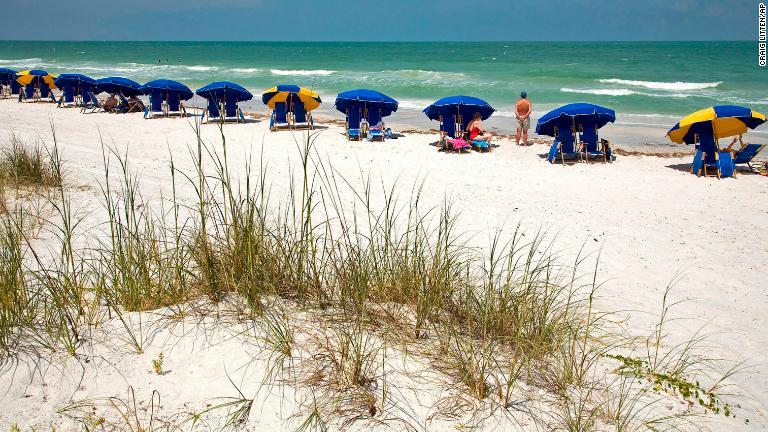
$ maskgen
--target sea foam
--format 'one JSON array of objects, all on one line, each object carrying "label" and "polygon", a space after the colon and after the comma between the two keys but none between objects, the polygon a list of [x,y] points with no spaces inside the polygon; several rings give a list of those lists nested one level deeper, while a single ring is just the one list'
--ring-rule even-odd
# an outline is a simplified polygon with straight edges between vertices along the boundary
[{"label": "sea foam", "polygon": [[561,88],[559,91],[569,93],[577,93],[610,96],[620,96],[639,95],[651,97],[670,98],[685,98],[693,96],[692,94],[676,93],[664,93],[660,94],[643,92],[623,88],[611,89],[585,89]]},{"label": "sea foam", "polygon": [[311,76],[315,75],[322,76],[326,76],[335,73],[335,71],[329,70],[291,70],[271,69],[270,71],[273,75],[288,76],[288,75],[295,76]]},{"label": "sea foam", "polygon": [[645,81],[627,80],[615,78],[611,78],[609,79],[599,79],[598,82],[616,84],[637,87],[641,87],[655,90],[684,91],[699,90],[709,88],[714,88],[723,83],[721,82],[705,82],[701,83],[691,82],[683,82],[679,81],[675,82],[661,82]]}]

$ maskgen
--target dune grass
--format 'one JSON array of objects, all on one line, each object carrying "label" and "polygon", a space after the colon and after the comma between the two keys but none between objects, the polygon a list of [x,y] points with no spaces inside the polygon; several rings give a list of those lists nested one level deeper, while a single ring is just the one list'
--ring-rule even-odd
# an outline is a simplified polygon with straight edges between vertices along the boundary
[{"label": "dune grass", "polygon": [[[324,394],[355,396],[315,399],[301,428],[326,423],[328,411],[346,421],[375,418],[386,409],[388,394],[384,371],[389,341],[425,358],[459,390],[495,410],[510,410],[524,388],[545,391],[552,414],[535,418],[544,429],[591,430],[611,424],[617,430],[661,429],[691,415],[686,412],[656,416],[654,402],[644,401],[649,389],[626,378],[603,387],[597,384],[606,370],[624,360],[630,344],[593,305],[599,289],[596,270],[583,270],[586,257],[579,254],[573,263],[563,263],[542,231],[525,239],[520,226],[508,240],[496,234],[485,249],[472,248],[448,202],[425,209],[418,184],[402,202],[394,185],[375,194],[370,178],[357,185],[339,174],[313,151],[313,134],[296,143],[301,163],[289,172],[289,197],[274,201],[264,160],[248,160],[242,181],[231,174],[225,136],[215,145],[205,143],[196,129],[197,140],[189,150],[195,171],[180,170],[171,158],[172,193],[160,206],[141,197],[141,180],[132,172],[128,157],[105,146],[102,197],[106,227],[93,246],[81,251],[74,246],[79,227],[68,193],[61,185],[61,161],[56,151],[49,155],[36,146],[30,151],[14,139],[7,158],[16,178],[60,188],[50,201],[56,217],[49,231],[56,244],[55,253],[44,255],[20,229],[19,216],[5,217],[0,225],[0,352],[8,359],[19,344],[77,355],[85,333],[106,315],[122,321],[137,352],[143,352],[144,338],[124,318],[129,313],[203,301],[215,305],[241,298],[248,309],[242,313],[259,324],[262,342],[273,354],[268,376],[277,381],[285,363],[296,356],[297,330],[282,305],[283,300],[327,316],[310,345],[313,373],[299,382]],[[691,357],[698,339],[680,349],[663,349],[664,317],[647,347],[649,370],[686,381],[700,363]],[[253,400],[243,397],[236,400],[249,402],[247,411],[237,411],[237,424],[247,421]],[[195,192],[194,202],[183,201],[177,192],[181,187]],[[359,404],[359,410],[339,409],[339,404]],[[709,390],[715,396],[717,379]]]}]

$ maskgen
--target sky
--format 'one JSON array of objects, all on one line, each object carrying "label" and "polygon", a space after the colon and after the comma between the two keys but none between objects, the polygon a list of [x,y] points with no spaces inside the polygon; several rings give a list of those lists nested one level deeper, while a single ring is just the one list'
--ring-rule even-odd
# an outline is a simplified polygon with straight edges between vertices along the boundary
[{"label": "sky", "polygon": [[313,0],[121,0],[2,0],[0,40],[211,40],[392,41],[421,41],[610,40],[755,40],[757,31],[757,0],[478,0],[474,2],[466,0]]}]

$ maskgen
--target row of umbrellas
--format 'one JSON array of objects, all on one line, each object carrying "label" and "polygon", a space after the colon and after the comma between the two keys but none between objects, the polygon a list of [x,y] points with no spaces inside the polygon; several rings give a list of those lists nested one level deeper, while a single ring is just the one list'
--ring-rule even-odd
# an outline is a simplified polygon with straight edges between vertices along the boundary
[{"label": "row of umbrellas", "polygon": [[[135,96],[157,92],[178,94],[181,100],[189,100],[196,94],[210,100],[220,100],[234,98],[237,103],[250,100],[254,97],[248,90],[237,84],[226,81],[213,82],[193,92],[185,85],[176,81],[164,79],[153,80],[143,85],[124,77],[111,77],[96,79],[80,74],[62,74],[57,76],[42,70],[31,70],[20,72],[0,67],[0,84],[8,84],[15,80],[21,85],[43,83],[51,88],[71,86],[78,88],[86,87],[102,92],[119,93],[125,96]],[[724,105],[707,108],[688,115],[669,130],[667,136],[675,143],[696,143],[698,136],[709,135],[717,139],[741,134],[766,122],[766,116],[747,107]],[[575,127],[588,124],[600,128],[616,119],[615,111],[598,105],[586,103],[576,103],[563,106],[549,112],[539,119],[536,128],[536,134],[552,136],[556,134],[557,126],[566,122]],[[340,93],[335,100],[335,109],[346,114],[350,109],[379,110],[383,118],[398,110],[398,101],[375,90],[359,89]],[[429,119],[436,120],[447,114],[457,114],[467,119],[479,112],[484,121],[496,111],[484,100],[475,97],[459,95],[440,99],[423,110]],[[300,101],[308,112],[316,108],[322,103],[319,94],[306,88],[290,84],[284,84],[273,87],[262,94],[262,102],[273,110],[277,102],[289,104]]]}]

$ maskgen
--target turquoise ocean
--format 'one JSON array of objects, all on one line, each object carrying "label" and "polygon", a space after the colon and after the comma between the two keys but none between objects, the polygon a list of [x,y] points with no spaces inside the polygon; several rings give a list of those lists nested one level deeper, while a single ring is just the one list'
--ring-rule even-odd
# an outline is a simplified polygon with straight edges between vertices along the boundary
[{"label": "turquoise ocean", "polygon": [[[444,96],[463,94],[484,98],[498,110],[488,124],[502,130],[512,128],[512,108],[521,90],[527,91],[534,105],[534,117],[567,102],[590,102],[616,109],[619,124],[670,127],[683,115],[715,104],[739,104],[768,114],[768,69],[757,66],[757,44],[752,42],[494,42],[472,43],[459,42],[377,43],[349,42],[136,42],[0,41],[0,66],[20,69],[41,68],[54,73],[83,73],[93,77],[124,76],[142,83],[157,78],[176,79],[195,89],[215,80],[232,80],[251,90],[257,97],[246,108],[266,111],[259,97],[261,92],[279,83],[294,83],[319,91],[324,103],[319,113],[343,117],[333,110],[333,99],[338,92],[357,88],[374,88],[399,100],[401,109],[388,120],[393,123],[428,126],[428,120],[419,111],[430,103]],[[768,136],[763,129],[756,134]]]}]

